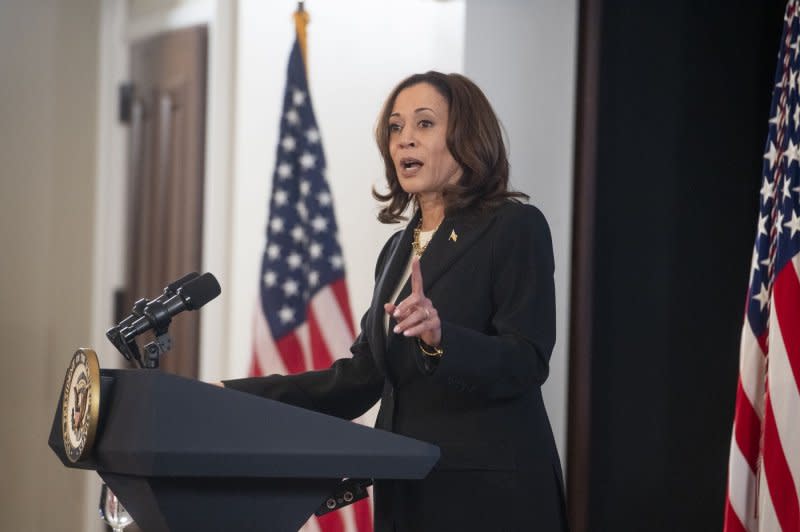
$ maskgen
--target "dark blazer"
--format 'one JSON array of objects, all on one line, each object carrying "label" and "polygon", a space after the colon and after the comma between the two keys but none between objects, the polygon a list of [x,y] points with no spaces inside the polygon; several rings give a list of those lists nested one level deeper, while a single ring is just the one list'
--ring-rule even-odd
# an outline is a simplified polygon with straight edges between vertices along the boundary
[{"label": "dark blazer", "polygon": [[[371,305],[361,321],[361,332],[351,348],[353,357],[337,360],[329,369],[288,376],[273,376],[225,381],[226,386],[348,419],[357,418],[381,398],[376,427],[436,444],[443,451],[440,461],[425,480],[375,482],[375,531],[565,531],[566,523],[561,466],[539,388],[548,376],[548,363],[555,339],[554,268],[551,239],[547,222],[537,208],[509,201],[489,214],[446,216],[420,260],[425,292],[442,318],[442,358],[428,358],[419,349],[415,339],[391,333],[385,334],[383,305],[391,296],[406,266],[419,213],[386,243],[377,260],[376,281]],[[402,301],[411,291],[407,281],[397,300]]]}]

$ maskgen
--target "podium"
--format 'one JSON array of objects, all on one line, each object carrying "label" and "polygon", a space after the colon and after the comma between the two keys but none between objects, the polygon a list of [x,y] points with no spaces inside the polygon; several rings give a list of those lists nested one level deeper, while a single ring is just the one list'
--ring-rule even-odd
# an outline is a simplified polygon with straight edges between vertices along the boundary
[{"label": "podium", "polygon": [[96,470],[129,511],[139,526],[146,532],[215,531],[223,530],[296,531],[345,478],[370,479],[419,479],[425,477],[439,458],[439,449],[433,445],[267,399],[152,370],[101,370],[101,396],[99,428],[90,457],[73,464],[65,455],[61,432],[61,400],[57,408],[48,443],[66,467]]}]

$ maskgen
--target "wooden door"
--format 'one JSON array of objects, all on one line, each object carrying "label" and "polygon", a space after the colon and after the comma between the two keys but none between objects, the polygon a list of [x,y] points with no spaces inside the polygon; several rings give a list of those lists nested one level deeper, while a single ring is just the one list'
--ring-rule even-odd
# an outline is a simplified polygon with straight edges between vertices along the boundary
[{"label": "wooden door", "polygon": [[[127,244],[126,249],[126,284],[122,300],[123,310],[128,312],[136,299],[143,297],[151,299],[158,295],[168,283],[191,271],[201,271],[204,158],[207,31],[206,27],[195,27],[163,33],[131,45],[131,77],[132,95],[130,108]],[[187,312],[174,319],[170,329],[173,341],[173,349],[161,359],[161,369],[196,379],[198,368],[199,320],[196,312]]]}]

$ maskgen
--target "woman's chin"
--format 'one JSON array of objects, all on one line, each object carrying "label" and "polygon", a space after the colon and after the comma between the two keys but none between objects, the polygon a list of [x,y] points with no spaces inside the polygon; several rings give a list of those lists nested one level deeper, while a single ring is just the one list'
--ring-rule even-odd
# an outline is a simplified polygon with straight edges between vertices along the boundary
[{"label": "woman's chin", "polygon": [[425,188],[421,182],[413,178],[408,179],[404,178],[400,178],[400,183],[401,187],[406,193],[411,194],[417,194],[425,192]]}]

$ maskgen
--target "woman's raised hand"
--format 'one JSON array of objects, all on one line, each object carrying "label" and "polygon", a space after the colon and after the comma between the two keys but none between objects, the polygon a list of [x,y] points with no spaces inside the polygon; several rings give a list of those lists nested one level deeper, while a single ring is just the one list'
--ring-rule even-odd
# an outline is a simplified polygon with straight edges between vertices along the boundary
[{"label": "woman's raised hand", "polygon": [[422,275],[418,257],[414,257],[412,261],[411,280],[411,294],[396,306],[389,302],[384,305],[385,311],[394,317],[397,323],[392,332],[409,337],[417,337],[426,344],[437,348],[441,342],[441,323],[437,311],[430,300],[424,295]]}]

